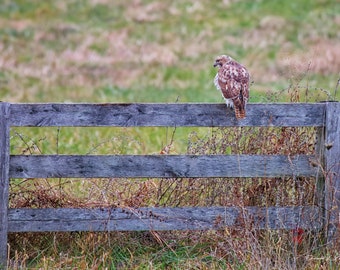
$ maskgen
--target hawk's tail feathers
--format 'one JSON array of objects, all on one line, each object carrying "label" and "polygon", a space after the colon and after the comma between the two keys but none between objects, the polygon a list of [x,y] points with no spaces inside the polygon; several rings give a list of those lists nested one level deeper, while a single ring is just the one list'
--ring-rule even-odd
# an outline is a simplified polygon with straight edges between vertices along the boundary
[{"label": "hawk's tail feathers", "polygon": [[240,91],[239,95],[233,98],[234,107],[235,115],[237,120],[244,119],[246,116],[246,108],[247,98],[245,98],[244,99],[242,91],[241,93]]},{"label": "hawk's tail feathers", "polygon": [[237,120],[242,119],[244,119],[246,116],[246,112],[244,108],[240,108],[235,106],[235,115]]}]

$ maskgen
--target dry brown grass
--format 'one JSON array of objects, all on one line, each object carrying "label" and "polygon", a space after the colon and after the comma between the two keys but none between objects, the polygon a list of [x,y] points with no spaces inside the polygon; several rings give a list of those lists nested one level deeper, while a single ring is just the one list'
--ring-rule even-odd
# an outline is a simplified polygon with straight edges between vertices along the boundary
[{"label": "dry brown grass", "polygon": [[289,72],[290,76],[299,73],[306,68],[306,64],[310,63],[310,72],[317,73],[321,74],[325,76],[330,73],[334,72],[336,70],[340,70],[340,52],[338,48],[339,44],[338,44],[332,40],[322,39],[317,39],[310,42],[307,51],[299,54],[293,53],[288,49],[283,49],[279,52],[278,63],[279,68],[283,69],[287,73]]}]

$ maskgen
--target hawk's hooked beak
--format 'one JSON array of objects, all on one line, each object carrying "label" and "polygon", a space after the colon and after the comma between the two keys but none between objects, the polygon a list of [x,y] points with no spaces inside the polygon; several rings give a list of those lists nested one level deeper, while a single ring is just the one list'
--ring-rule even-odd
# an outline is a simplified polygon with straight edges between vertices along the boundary
[{"label": "hawk's hooked beak", "polygon": [[215,62],[213,66],[214,67],[221,65],[217,62]]}]

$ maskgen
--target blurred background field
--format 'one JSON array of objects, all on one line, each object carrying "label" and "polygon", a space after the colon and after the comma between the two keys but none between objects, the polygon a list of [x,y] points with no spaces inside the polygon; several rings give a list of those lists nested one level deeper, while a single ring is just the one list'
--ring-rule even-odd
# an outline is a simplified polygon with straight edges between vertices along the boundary
[{"label": "blurred background field", "polygon": [[[340,4],[335,0],[267,1],[263,0],[183,1],[145,1],[139,0],[117,1],[97,0],[45,1],[1,0],[0,5],[0,100],[8,102],[169,102],[224,102],[212,83],[216,71],[212,65],[216,55],[228,54],[247,67],[252,79],[250,102],[311,102],[329,100],[339,100],[340,90],[336,92],[340,76]],[[186,268],[200,269],[261,268],[260,261],[277,260],[272,266],[277,269],[295,265],[282,263],[288,258],[272,255],[280,251],[291,252],[286,246],[280,244],[268,256],[266,249],[273,239],[286,239],[287,235],[272,235],[263,242],[256,242],[257,257],[240,253],[250,242],[225,240],[229,232],[219,232],[212,235],[198,233],[194,235],[176,234],[175,240],[169,235],[156,236],[148,233],[114,234],[47,234],[33,240],[32,235],[11,235],[12,255],[16,268],[21,265],[46,269],[72,267],[105,269],[128,268],[143,269]],[[172,144],[171,153],[199,152],[210,147],[207,143],[222,130],[177,128],[176,130],[163,128],[86,128],[12,128],[11,154],[157,154],[168,144]],[[67,195],[69,191],[65,183],[72,184],[76,191],[83,192],[89,188],[76,181],[56,180],[56,190],[44,180],[39,179],[28,186],[13,185],[13,205],[35,206],[45,201],[34,201],[32,195],[47,199],[46,204],[55,205],[48,200],[57,199],[56,205],[80,205],[77,197],[72,201]],[[310,269],[335,266],[340,258],[329,253],[317,254],[307,253],[305,264]],[[137,182],[138,189],[130,194],[146,194],[149,186]],[[310,153],[314,150],[306,147],[303,153]],[[307,131],[309,141],[313,138],[311,131]],[[187,197],[184,201],[192,202],[193,197]],[[292,130],[291,134],[307,134]],[[297,139],[292,149],[302,141]],[[102,186],[93,189],[99,193]],[[173,179],[176,187],[181,185]]]},{"label": "blurred background field", "polygon": [[[340,68],[339,32],[340,20],[340,7],[336,0],[266,1],[142,1],[138,0],[122,1],[89,0],[85,1],[11,1],[3,0],[0,9],[0,48],[1,56],[0,69],[1,100],[13,102],[177,102],[218,102],[222,100],[211,82],[216,70],[212,67],[215,56],[227,53],[248,67],[254,81],[250,102],[266,101],[268,97],[267,91],[274,92],[284,89],[302,79],[302,86],[309,86],[310,98],[324,100],[325,96],[319,97],[318,89],[332,92],[336,85]],[[285,101],[287,97],[281,94],[278,101]]]}]

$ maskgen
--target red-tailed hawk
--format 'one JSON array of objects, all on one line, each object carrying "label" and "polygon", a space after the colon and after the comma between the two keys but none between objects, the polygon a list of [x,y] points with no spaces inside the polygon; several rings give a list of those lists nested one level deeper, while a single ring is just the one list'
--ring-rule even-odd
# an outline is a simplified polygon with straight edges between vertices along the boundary
[{"label": "red-tailed hawk", "polygon": [[226,102],[227,106],[234,107],[236,119],[241,119],[245,118],[246,114],[245,108],[249,97],[249,83],[250,77],[248,72],[245,67],[240,64],[234,60],[229,56],[225,55],[221,55],[216,58],[214,65],[214,67],[218,67],[218,71],[215,77],[214,82],[217,89],[220,90]]}]

